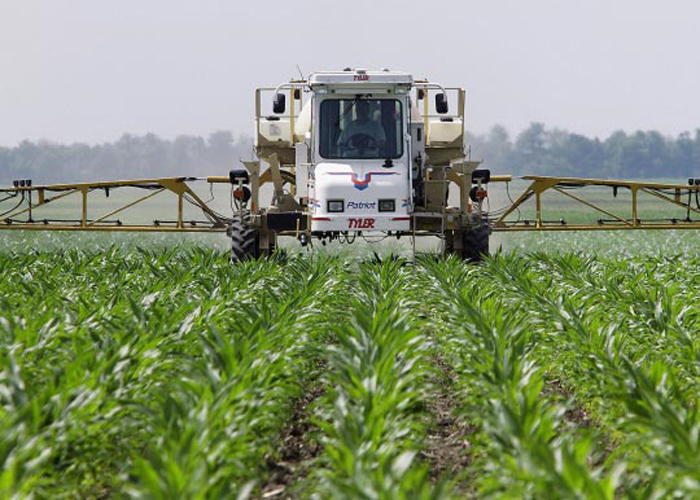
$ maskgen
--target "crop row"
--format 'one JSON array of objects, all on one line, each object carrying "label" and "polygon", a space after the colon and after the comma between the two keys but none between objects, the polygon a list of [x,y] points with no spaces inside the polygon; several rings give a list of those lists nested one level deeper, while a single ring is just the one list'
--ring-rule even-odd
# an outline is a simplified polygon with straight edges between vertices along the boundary
[{"label": "crop row", "polygon": [[2,313],[2,447],[0,455],[3,465],[0,485],[4,496],[24,497],[30,493],[53,497],[123,495],[154,498],[215,498],[248,492],[265,473],[265,457],[276,452],[277,439],[289,408],[316,367],[315,325],[330,321],[339,295],[331,294],[340,271],[323,260],[299,260],[288,266],[252,263],[232,270],[225,260],[206,251],[124,254],[114,251],[112,255],[69,253],[62,255],[15,256],[0,263],[4,271]]},{"label": "crop row", "polygon": [[[440,259],[366,261],[322,254],[230,265],[222,254],[203,249],[151,250],[106,248],[100,251],[0,252],[0,497],[239,498],[264,494],[350,498],[435,498],[452,496],[556,498],[693,497],[700,481],[700,419],[696,404],[700,359],[697,261],[650,258],[619,260],[572,254],[500,255],[480,266]],[[289,446],[306,446],[315,452],[301,455]],[[288,471],[281,482],[276,469]]]},{"label": "crop row", "polygon": [[440,486],[435,487],[428,481],[427,468],[414,460],[424,437],[424,429],[418,416],[428,394],[427,340],[417,327],[412,312],[418,305],[408,298],[407,288],[411,282],[411,271],[400,261],[389,260],[379,265],[365,265],[358,273],[354,296],[347,307],[352,311],[348,321],[334,328],[335,340],[327,349],[329,365],[327,378],[329,408],[320,424],[323,432],[327,468],[322,471],[322,486],[332,498],[438,498],[444,493]]},{"label": "crop row", "polygon": [[544,255],[498,257],[483,268],[467,268],[456,262],[426,262],[422,276],[426,289],[432,290],[431,311],[441,321],[442,353],[454,363],[462,381],[465,412],[480,425],[485,435],[479,465],[484,472],[477,481],[479,492],[505,496],[614,498],[622,492],[637,497],[672,495],[693,496],[698,481],[698,434],[700,427],[695,402],[697,391],[697,275],[693,269],[672,260],[606,261],[574,254],[555,257]]},{"label": "crop row", "polygon": [[14,253],[0,256],[3,275],[1,380],[2,496],[105,496],[147,498],[219,498],[264,493],[272,464],[280,462],[293,408],[311,390],[325,395],[301,417],[315,422],[319,435],[303,437],[322,445],[310,474],[297,474],[288,490],[338,497],[437,497],[444,491],[429,481],[427,466],[415,458],[423,445],[425,421],[423,407],[429,394],[427,354],[429,347],[412,313],[417,308],[405,292],[413,273],[400,262],[355,264],[331,257],[297,258],[287,262],[250,262],[231,268],[223,256],[199,249],[184,251],[120,251],[114,248],[104,252]]}]

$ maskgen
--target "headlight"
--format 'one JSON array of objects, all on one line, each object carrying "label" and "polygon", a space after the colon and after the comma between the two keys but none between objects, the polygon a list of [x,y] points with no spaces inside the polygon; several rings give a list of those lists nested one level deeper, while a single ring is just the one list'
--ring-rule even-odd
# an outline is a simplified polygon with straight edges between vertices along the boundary
[{"label": "headlight", "polygon": [[395,210],[395,200],[393,199],[382,199],[378,200],[378,206],[379,212],[394,212]]},{"label": "headlight", "polygon": [[330,212],[336,212],[334,213],[343,212],[344,210],[344,200],[327,200],[327,211]]}]

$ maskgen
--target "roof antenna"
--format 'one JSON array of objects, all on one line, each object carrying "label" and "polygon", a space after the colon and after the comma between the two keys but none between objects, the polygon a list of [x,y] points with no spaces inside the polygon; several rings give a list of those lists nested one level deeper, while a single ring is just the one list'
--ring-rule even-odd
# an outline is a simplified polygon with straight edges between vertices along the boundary
[{"label": "roof antenna", "polygon": [[306,80],[306,79],[301,70],[299,65],[297,64],[296,63],[296,67],[300,75],[301,79],[302,80]]}]

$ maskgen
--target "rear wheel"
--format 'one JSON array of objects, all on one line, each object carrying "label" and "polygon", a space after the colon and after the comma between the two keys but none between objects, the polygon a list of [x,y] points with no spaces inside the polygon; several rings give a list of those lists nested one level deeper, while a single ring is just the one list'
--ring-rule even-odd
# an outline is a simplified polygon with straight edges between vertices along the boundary
[{"label": "rear wheel", "polygon": [[462,259],[472,262],[480,262],[484,257],[489,255],[489,239],[491,230],[486,217],[480,220],[475,217],[472,225],[463,232],[463,238]]}]

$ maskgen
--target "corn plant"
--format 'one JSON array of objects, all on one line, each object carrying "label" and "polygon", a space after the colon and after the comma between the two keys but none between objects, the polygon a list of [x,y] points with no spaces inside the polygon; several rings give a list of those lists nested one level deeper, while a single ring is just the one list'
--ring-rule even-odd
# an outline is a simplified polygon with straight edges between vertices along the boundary
[{"label": "corn plant", "polygon": [[329,467],[323,471],[322,491],[335,498],[439,498],[442,494],[442,487],[432,488],[428,482],[426,469],[414,461],[421,432],[417,414],[418,407],[426,395],[425,339],[411,323],[408,311],[416,305],[406,300],[403,288],[407,278],[401,261],[388,260],[375,266],[365,266],[358,277],[356,294],[349,305],[353,312],[348,322],[335,328],[336,342],[328,347],[328,356],[331,369],[328,375],[329,395],[333,409],[319,424],[324,432],[325,452]]},{"label": "corn plant", "polygon": [[[266,496],[365,498],[433,498],[453,496],[512,498],[695,498],[700,480],[699,353],[700,259],[687,248],[683,260],[650,253],[622,258],[572,251],[564,253],[502,253],[477,266],[450,259],[366,259],[364,255],[318,253],[231,265],[224,253],[199,246],[120,246],[92,241],[81,247],[38,250],[11,244],[0,253],[0,498],[238,498]],[[437,479],[436,464],[423,458],[437,424],[429,403],[447,389],[450,413],[470,424],[449,430],[463,434],[442,443],[470,454],[465,468]],[[303,441],[321,444],[303,463],[285,464],[285,446]],[[449,389],[432,384],[438,375],[451,377]],[[289,471],[280,485],[274,471],[283,465]],[[307,391],[322,395],[308,405]],[[300,428],[306,435],[289,437]]]}]

